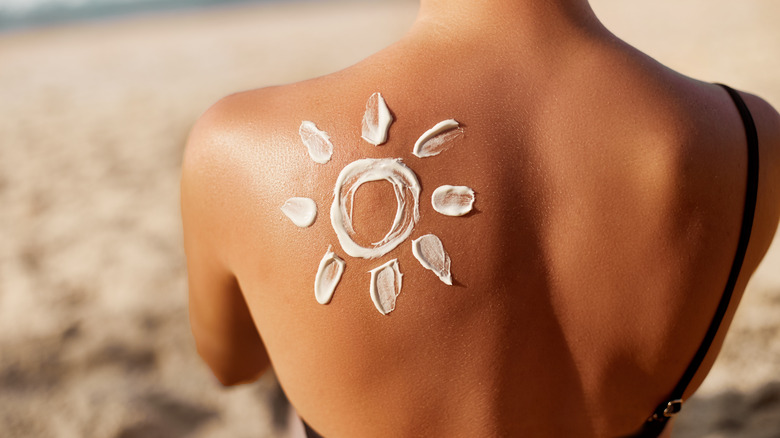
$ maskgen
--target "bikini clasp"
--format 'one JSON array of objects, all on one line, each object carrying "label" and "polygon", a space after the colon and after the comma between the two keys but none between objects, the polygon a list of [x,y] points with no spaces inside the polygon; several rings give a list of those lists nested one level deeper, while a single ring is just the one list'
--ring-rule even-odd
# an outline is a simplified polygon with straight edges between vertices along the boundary
[{"label": "bikini clasp", "polygon": [[676,399],[668,402],[665,407],[661,410],[662,405],[658,407],[656,411],[647,421],[650,422],[661,422],[665,423],[668,419],[674,416],[680,412],[682,408],[683,403],[683,399]]},{"label": "bikini clasp", "polygon": [[683,399],[677,399],[675,400],[669,401],[666,407],[663,412],[663,416],[667,417],[671,417],[677,414],[681,411],[683,403]]}]

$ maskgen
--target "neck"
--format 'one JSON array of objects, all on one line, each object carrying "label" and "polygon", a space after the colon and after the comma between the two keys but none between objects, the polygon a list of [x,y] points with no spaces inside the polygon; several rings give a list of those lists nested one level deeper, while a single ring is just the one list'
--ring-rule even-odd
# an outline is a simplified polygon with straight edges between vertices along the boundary
[{"label": "neck", "polygon": [[499,33],[516,37],[532,38],[554,34],[560,36],[562,31],[587,30],[602,29],[601,25],[590,7],[588,0],[421,0],[421,4],[418,22],[437,25],[445,31],[449,29],[454,33],[461,33],[475,30],[489,38],[493,38]]}]

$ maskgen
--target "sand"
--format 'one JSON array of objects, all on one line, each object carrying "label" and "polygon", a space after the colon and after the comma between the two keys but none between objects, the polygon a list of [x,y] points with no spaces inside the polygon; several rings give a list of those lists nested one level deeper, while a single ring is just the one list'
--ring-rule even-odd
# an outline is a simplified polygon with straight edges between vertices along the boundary
[{"label": "sand", "polygon": [[[233,91],[291,82],[339,70],[392,42],[408,28],[416,12],[416,1],[399,0],[362,3],[314,3],[255,5],[119,19],[0,35],[0,392],[0,435],[12,437],[284,437],[285,413],[272,374],[252,385],[223,390],[196,355],[186,316],[186,283],[178,210],[179,162],[187,132],[198,115],[218,98]],[[652,2],[593,0],[593,7],[614,32],[672,67],[693,76],[756,92],[780,108],[780,34],[776,25],[780,5],[777,1],[667,0]],[[776,239],[770,254],[751,283],[716,366],[679,421],[675,437],[780,437],[780,241]]]}]

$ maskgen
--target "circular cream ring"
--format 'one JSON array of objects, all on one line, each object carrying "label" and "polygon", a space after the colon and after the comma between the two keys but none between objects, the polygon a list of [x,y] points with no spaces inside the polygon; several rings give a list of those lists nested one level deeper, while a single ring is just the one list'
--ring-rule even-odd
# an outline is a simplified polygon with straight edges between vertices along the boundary
[{"label": "circular cream ring", "polygon": [[[386,159],[361,159],[353,162],[344,167],[339,175],[334,188],[334,198],[331,208],[331,223],[344,251],[351,256],[369,259],[380,257],[395,248],[409,236],[419,218],[419,204],[420,186],[415,173],[398,159],[384,158]],[[347,211],[346,199],[350,199],[350,208],[356,189],[365,182],[385,180],[393,185],[397,203],[397,209],[393,224],[390,230],[381,241],[374,243],[369,247],[360,246],[353,239],[354,230],[352,226],[351,208]],[[407,190],[412,196],[412,203],[407,203]]]}]

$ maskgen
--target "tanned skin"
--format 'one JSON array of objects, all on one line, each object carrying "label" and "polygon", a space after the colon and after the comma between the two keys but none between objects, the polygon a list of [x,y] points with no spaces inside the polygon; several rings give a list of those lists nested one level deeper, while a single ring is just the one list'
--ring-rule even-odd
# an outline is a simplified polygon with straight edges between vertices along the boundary
[{"label": "tanned skin", "polygon": [[[346,70],[304,82],[240,93],[222,99],[201,117],[191,134],[182,166],[182,209],[190,289],[190,318],[199,353],[224,385],[252,382],[271,366],[300,416],[326,437],[565,437],[613,437],[635,432],[676,384],[702,340],[721,297],[736,250],[744,203],[747,155],[744,128],[734,104],[723,88],[678,74],[617,39],[598,22],[586,1],[423,0],[417,22],[399,42]],[[341,248],[328,218],[334,183],[343,166],[365,157],[403,159],[421,180],[420,220],[409,240],[377,260],[352,259]],[[780,115],[759,97],[742,93],[758,127],[761,166],[757,210],[746,258],[725,322],[685,398],[698,387],[714,361],[747,282],[767,250],[780,218]],[[356,231],[367,240],[378,241],[389,229],[396,206],[389,183],[374,182],[357,191],[354,213]],[[368,270],[397,257],[404,278],[395,311],[383,317],[369,300]],[[455,286],[447,286],[412,257],[411,238],[436,233],[450,255]],[[448,117],[461,121],[466,135],[438,157],[422,159],[412,156],[412,144],[426,130]],[[369,95],[381,91],[395,117],[386,145],[372,146],[361,139],[360,123]],[[429,201],[432,191],[443,184],[466,185],[477,191],[476,211],[462,218],[436,214]],[[317,304],[312,291],[316,269],[329,244],[348,265],[330,305]],[[312,162],[297,133],[301,121],[309,119],[331,135],[335,153],[327,165]],[[279,207],[293,195],[313,198],[319,209],[316,222],[307,229],[295,227]]]}]

